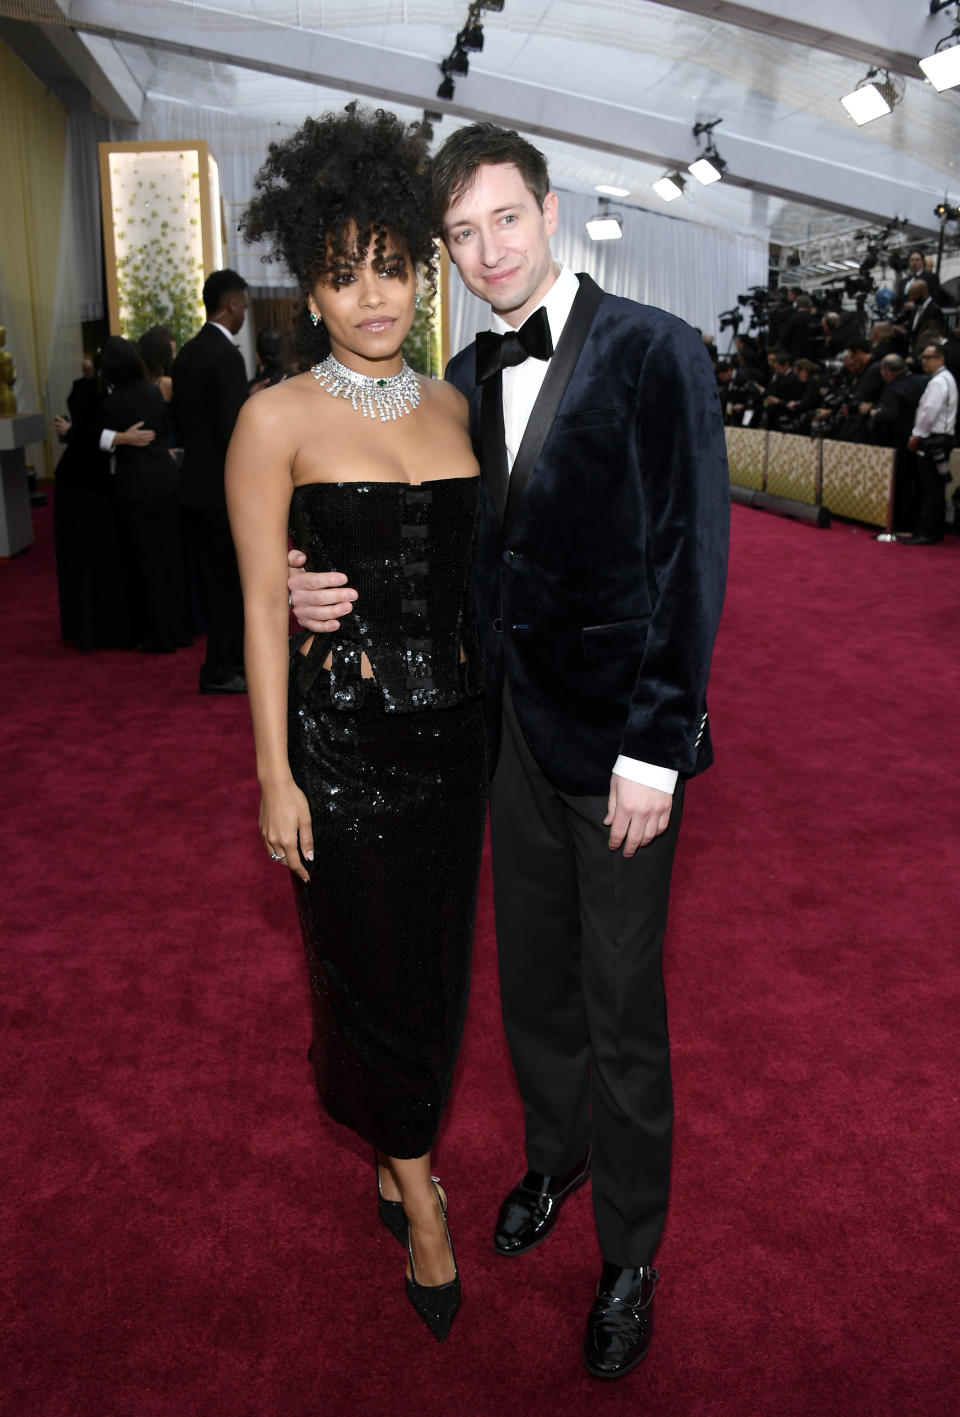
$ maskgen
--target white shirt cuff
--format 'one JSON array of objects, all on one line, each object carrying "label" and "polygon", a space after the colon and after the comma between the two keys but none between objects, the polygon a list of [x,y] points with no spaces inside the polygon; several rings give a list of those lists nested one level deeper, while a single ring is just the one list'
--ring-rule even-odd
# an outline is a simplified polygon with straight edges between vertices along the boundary
[{"label": "white shirt cuff", "polygon": [[672,795],[674,793],[678,777],[677,771],[620,755],[613,768],[613,773],[627,779]]},{"label": "white shirt cuff", "polygon": [[102,451],[109,453],[114,451],[116,435],[116,431],[105,429],[100,436],[99,446]]}]

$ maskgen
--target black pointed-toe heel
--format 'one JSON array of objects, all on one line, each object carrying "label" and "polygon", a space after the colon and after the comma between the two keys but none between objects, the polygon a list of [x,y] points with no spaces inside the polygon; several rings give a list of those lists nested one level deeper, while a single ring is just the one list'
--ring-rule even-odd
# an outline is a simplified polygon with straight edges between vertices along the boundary
[{"label": "black pointed-toe heel", "polygon": [[379,1217],[385,1226],[401,1245],[406,1246],[408,1235],[408,1225],[401,1201],[388,1200],[384,1198],[381,1187],[379,1165],[375,1158],[378,1198],[377,1204]]},{"label": "black pointed-toe heel", "polygon": [[447,1337],[459,1307],[461,1296],[461,1285],[455,1256],[446,1220],[446,1195],[441,1191],[436,1178],[432,1178],[436,1192],[447,1241],[454,1267],[454,1279],[439,1286],[422,1286],[416,1279],[411,1240],[408,1227],[406,1241],[412,1277],[406,1277],[407,1294],[413,1306],[438,1341],[442,1341]]}]

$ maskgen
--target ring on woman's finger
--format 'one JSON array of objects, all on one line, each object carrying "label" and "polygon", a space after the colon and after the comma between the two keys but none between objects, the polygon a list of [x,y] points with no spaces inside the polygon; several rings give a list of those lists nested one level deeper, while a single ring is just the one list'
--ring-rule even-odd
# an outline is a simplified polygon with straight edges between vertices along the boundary
[{"label": "ring on woman's finger", "polygon": [[276,861],[282,861],[287,859],[284,853],[279,853],[271,852],[270,859]]}]

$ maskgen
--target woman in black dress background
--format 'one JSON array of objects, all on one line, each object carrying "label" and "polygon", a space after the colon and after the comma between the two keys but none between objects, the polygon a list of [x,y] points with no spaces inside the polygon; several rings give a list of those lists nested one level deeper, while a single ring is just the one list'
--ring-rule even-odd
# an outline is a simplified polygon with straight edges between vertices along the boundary
[{"label": "woman in black dress background", "polygon": [[[105,343],[101,354],[101,377],[108,391],[100,404],[101,446],[115,455],[116,496],[123,539],[130,602],[140,610],[135,630],[138,647],[149,652],[171,652],[192,643],[185,579],[178,498],[179,473],[168,444],[166,407],[161,389],[151,382],[142,356],[134,342],[112,335]],[[133,423],[156,434],[147,446],[110,445],[111,430],[125,429]]]},{"label": "woman in black dress background", "polygon": [[[467,431],[467,404],[453,387],[415,375],[403,361],[403,344],[413,324],[418,268],[436,280],[426,140],[389,113],[363,114],[351,107],[342,115],[309,120],[290,140],[272,147],[243,224],[248,239],[268,239],[305,292],[300,326],[311,370],[257,394],[242,409],[228,454],[226,494],[244,589],[246,669],[262,795],[260,830],[269,856],[292,871],[310,978],[315,1027],[310,1053],[323,1106],[377,1149],[380,1218],[407,1247],[407,1294],[436,1337],[445,1338],[459,1303],[460,1281],[446,1223],[446,1193],[432,1182],[430,1154],[449,1089],[464,1019],[484,813],[484,766],[476,654],[465,608],[479,485],[478,470]],[[286,556],[291,525],[312,569],[343,569],[358,592],[357,604],[330,635],[296,637],[289,655]]]}]

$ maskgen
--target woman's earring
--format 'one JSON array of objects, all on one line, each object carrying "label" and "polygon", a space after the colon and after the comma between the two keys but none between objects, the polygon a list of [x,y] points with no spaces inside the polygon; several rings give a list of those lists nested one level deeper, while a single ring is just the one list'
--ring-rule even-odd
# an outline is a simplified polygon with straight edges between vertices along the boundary
[{"label": "woman's earring", "polygon": [[421,304],[421,295],[419,291],[415,295],[415,308],[419,308]]},{"label": "woman's earring", "polygon": [[310,311],[310,320],[314,327],[319,326],[322,322],[322,318],[315,311]]}]

